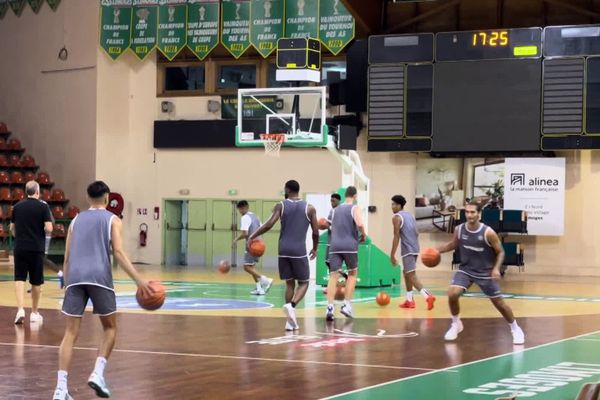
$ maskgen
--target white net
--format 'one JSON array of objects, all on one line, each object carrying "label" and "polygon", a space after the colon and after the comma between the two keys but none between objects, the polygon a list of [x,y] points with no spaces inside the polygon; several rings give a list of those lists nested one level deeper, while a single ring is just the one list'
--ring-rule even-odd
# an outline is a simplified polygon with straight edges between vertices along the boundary
[{"label": "white net", "polygon": [[280,151],[282,146],[285,141],[285,134],[260,134],[260,137],[265,149],[265,155],[273,157],[280,157]]}]

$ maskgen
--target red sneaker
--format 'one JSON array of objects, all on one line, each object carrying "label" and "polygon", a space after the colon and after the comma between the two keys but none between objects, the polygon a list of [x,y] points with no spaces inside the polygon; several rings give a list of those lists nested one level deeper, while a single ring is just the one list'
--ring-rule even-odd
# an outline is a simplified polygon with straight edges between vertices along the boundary
[{"label": "red sneaker", "polygon": [[426,299],[427,305],[427,310],[431,310],[434,308],[434,304],[436,300],[436,297],[432,295],[431,295]]},{"label": "red sneaker", "polygon": [[417,306],[416,305],[415,301],[410,301],[406,300],[405,302],[400,304],[399,307],[402,308],[413,309]]}]

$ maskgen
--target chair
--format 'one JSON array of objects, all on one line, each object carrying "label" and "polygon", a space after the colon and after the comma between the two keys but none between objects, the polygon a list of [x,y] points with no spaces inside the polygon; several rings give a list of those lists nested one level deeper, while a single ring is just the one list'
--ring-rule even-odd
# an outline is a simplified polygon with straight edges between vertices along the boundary
[{"label": "chair", "polygon": [[30,155],[24,155],[22,159],[21,160],[21,166],[26,167],[34,167],[35,165],[35,159]]},{"label": "chair", "polygon": [[13,210],[13,206],[9,206],[6,215],[5,219],[11,220],[12,218]]},{"label": "chair", "polygon": [[4,138],[0,138],[0,150],[4,150],[7,149],[7,144],[5,139]]},{"label": "chair", "polygon": [[8,128],[7,126],[4,122],[0,122],[0,133],[6,133],[8,132]]},{"label": "chair", "polygon": [[4,207],[0,206],[0,220],[3,220],[4,218]]},{"label": "chair", "polygon": [[4,167],[8,166],[8,161],[5,155],[1,154],[0,155],[0,166]]},{"label": "chair", "polygon": [[465,223],[466,221],[465,209],[457,209],[455,213],[454,223],[452,231],[454,231],[454,227],[455,228],[461,224]]},{"label": "chair", "polygon": [[29,171],[27,171],[26,173],[25,171],[24,178],[25,182],[34,181],[35,179],[35,174],[33,172]]},{"label": "chair", "polygon": [[492,228],[495,232],[499,232],[500,228],[501,210],[492,208],[482,209],[482,214],[481,219],[483,223]]},{"label": "chair", "polygon": [[10,188],[4,187],[2,188],[0,188],[0,201],[12,201],[12,194],[10,190]]},{"label": "chair", "polygon": [[3,242],[4,241],[8,238],[9,234],[9,233],[5,228],[4,224],[0,223],[0,238]]},{"label": "chair", "polygon": [[48,173],[44,172],[39,172],[37,178],[37,182],[40,184],[48,184],[50,183],[50,179]]},{"label": "chair", "polygon": [[21,184],[25,183],[25,181],[21,172],[17,171],[13,171],[11,175],[11,182],[14,184]]},{"label": "chair", "polygon": [[576,400],[598,400],[600,396],[600,383],[585,383],[582,387],[579,393],[576,398]]},{"label": "chair", "polygon": [[13,191],[12,195],[12,199],[15,201],[19,201],[24,199],[25,197],[25,193],[23,189],[19,188],[15,188]]},{"label": "chair", "polygon": [[507,242],[502,243],[505,253],[505,258],[503,264],[504,267],[511,266],[515,266],[519,267],[519,271],[522,271],[524,266],[524,253],[521,247],[520,243]]},{"label": "chair", "polygon": [[56,206],[52,208],[52,214],[55,219],[64,219],[65,217],[64,211],[63,207],[59,206]]},{"label": "chair", "polygon": [[501,231],[508,233],[527,233],[527,216],[525,211],[521,210],[503,210],[502,214]]},{"label": "chair", "polygon": [[13,138],[8,141],[8,148],[14,150],[18,150],[22,149],[21,143],[18,139],[14,138]]},{"label": "chair", "polygon": [[72,206],[70,206],[67,213],[68,218],[73,219],[75,218],[80,211],[78,207]]},{"label": "chair", "polygon": [[51,201],[51,194],[50,190],[46,189],[42,189],[41,191],[40,198],[46,202]]},{"label": "chair", "polygon": [[66,232],[64,224],[56,224],[55,223],[54,228],[52,235],[54,237],[64,237],[66,236]]},{"label": "chair", "polygon": [[8,162],[9,166],[18,167],[20,166],[20,158],[18,155],[12,154],[14,155],[10,155]]},{"label": "chair", "polygon": [[52,200],[57,201],[64,201],[65,199],[65,195],[63,190],[59,189],[56,189],[52,191]]},{"label": "chair", "polygon": [[8,173],[9,172],[4,171],[0,171],[0,183],[10,183],[10,177]]}]

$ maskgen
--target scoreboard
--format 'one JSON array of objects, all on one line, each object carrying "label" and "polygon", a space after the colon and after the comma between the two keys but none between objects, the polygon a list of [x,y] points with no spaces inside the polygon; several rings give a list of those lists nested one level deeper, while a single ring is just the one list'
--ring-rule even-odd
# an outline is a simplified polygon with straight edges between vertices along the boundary
[{"label": "scoreboard", "polygon": [[504,29],[450,32],[431,34],[373,36],[369,38],[369,151],[428,151],[444,153],[509,152],[527,152],[545,150],[600,148],[600,25]]}]

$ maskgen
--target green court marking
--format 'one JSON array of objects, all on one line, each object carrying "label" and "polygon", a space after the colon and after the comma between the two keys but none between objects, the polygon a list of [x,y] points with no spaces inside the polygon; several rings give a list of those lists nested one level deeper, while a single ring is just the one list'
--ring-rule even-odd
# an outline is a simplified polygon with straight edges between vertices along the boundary
[{"label": "green court marking", "polygon": [[[586,334],[546,344],[515,352],[423,374],[377,385],[326,398],[328,399],[358,400],[399,398],[400,394],[415,399],[456,399],[465,400],[490,399],[515,395],[519,398],[535,398],[547,400],[574,399],[583,383],[600,381],[600,361],[597,351],[599,344],[596,340],[600,340],[599,331]],[[447,344],[453,347],[460,344]]]}]

